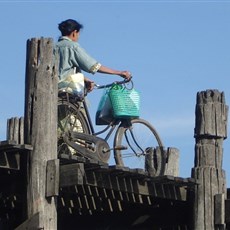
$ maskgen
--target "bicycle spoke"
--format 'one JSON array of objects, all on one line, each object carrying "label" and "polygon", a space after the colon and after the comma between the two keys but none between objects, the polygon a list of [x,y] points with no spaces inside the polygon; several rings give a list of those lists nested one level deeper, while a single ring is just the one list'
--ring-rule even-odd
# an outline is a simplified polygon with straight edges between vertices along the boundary
[{"label": "bicycle spoke", "polygon": [[143,154],[144,152],[144,151],[140,146],[136,140],[136,139],[133,132],[132,128],[129,129],[133,140],[136,145],[141,151]]},{"label": "bicycle spoke", "polygon": [[[128,145],[132,150],[135,155],[136,155],[136,153],[134,149],[130,143],[127,132],[128,130],[131,131],[128,129],[126,130],[125,131],[125,138],[128,144]],[[133,154],[132,153],[132,155],[133,155]]]},{"label": "bicycle spoke", "polygon": [[134,156],[137,157],[141,157],[145,155],[144,153],[137,154],[136,152],[135,154],[132,152],[128,153],[126,153],[122,154],[123,158],[134,157]]}]

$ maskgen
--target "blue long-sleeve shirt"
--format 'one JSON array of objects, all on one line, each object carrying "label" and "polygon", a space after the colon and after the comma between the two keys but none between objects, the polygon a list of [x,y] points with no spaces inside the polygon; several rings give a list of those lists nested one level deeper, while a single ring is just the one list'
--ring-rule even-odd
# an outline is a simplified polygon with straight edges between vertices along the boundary
[{"label": "blue long-sleeve shirt", "polygon": [[79,43],[73,41],[67,37],[65,36],[61,36],[57,42],[55,50],[58,52],[59,56],[59,80],[61,80],[68,76],[72,74],[74,74],[74,68],[76,68],[76,72],[81,72],[81,70],[85,71],[86,72],[94,74],[100,68],[101,64],[98,62],[85,51],[79,44]]}]

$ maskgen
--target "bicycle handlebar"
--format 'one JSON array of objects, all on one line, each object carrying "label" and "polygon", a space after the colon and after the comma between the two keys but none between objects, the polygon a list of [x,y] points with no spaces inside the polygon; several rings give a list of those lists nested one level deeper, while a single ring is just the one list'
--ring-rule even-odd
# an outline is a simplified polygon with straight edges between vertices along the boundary
[{"label": "bicycle handlebar", "polygon": [[133,82],[131,80],[132,76],[130,79],[125,79],[122,81],[115,81],[112,83],[104,85],[97,85],[96,83],[94,87],[97,89],[108,88],[114,85],[115,84],[116,84],[120,85],[125,84],[129,82]]}]

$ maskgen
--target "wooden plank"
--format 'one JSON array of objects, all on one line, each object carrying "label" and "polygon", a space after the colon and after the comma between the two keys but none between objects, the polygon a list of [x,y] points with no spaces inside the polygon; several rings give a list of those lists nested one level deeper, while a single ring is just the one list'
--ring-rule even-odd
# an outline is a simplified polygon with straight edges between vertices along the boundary
[{"label": "wooden plank", "polygon": [[[175,186],[173,185],[169,187],[170,193],[172,197],[173,200],[177,200],[177,196],[175,188]],[[187,195],[187,193],[185,194]],[[187,196],[185,197],[187,198]]]},{"label": "wooden plank", "polygon": [[130,168],[123,166],[116,165],[113,165],[109,166],[109,169],[116,174],[116,173],[120,174],[118,173],[129,172],[130,170]]},{"label": "wooden plank", "polygon": [[109,167],[107,163],[103,163],[103,162],[90,159],[87,159],[87,161],[85,165],[85,171],[104,172],[108,172],[108,169]]},{"label": "wooden plank", "polygon": [[40,219],[40,215],[41,214],[37,213],[35,214],[34,214],[31,218],[27,220],[23,223],[22,224],[15,228],[15,230],[32,230],[43,229],[43,227],[41,225]]},{"label": "wooden plank", "polygon": [[13,153],[9,152],[0,152],[0,168],[3,168],[13,170],[19,170],[20,168],[20,163],[19,152],[15,152],[15,150]]},{"label": "wooden plank", "polygon": [[125,178],[125,179],[127,190],[127,194],[129,198],[130,203],[131,202],[135,202],[134,203],[136,202],[135,194],[134,196],[134,191],[132,183],[132,179],[128,177]]},{"label": "wooden plank", "polygon": [[225,223],[225,194],[216,194],[214,197],[214,219],[215,225],[224,225]]},{"label": "wooden plank", "polygon": [[91,171],[87,171],[89,172],[85,173],[85,178],[84,176],[85,182],[86,184],[94,186],[97,186],[97,179],[95,173],[96,172]]},{"label": "wooden plank", "polygon": [[8,160],[9,169],[13,169],[18,170],[20,169],[20,163],[19,152],[14,152],[13,154],[6,152],[7,162]]},{"label": "wooden plank", "polygon": [[164,184],[162,186],[164,191],[165,197],[168,199],[173,199],[173,196],[172,196],[170,188],[172,187],[172,185]]},{"label": "wooden plank", "polygon": [[6,154],[5,152],[0,152],[0,167],[6,168],[8,165]]},{"label": "wooden plank", "polygon": [[3,140],[5,141],[0,141],[0,146],[1,146],[4,145],[2,146],[7,145],[17,145],[17,142],[14,140]]},{"label": "wooden plank", "polygon": [[148,183],[147,181],[135,180],[133,182],[133,188],[135,193],[143,195],[149,195],[150,193]]},{"label": "wooden plank", "polygon": [[19,117],[13,117],[7,120],[7,140],[15,141],[17,145],[18,144],[24,144],[24,119],[23,117],[17,118]]},{"label": "wooden plank", "polygon": [[229,224],[230,224],[230,199],[226,199],[228,200],[225,200],[225,222]]},{"label": "wooden plank", "polygon": [[144,178],[147,174],[143,169],[137,168],[131,168],[129,169],[130,175],[129,173],[130,177],[140,178]]},{"label": "wooden plank", "polygon": [[14,141],[9,140],[5,141],[1,141],[0,144],[0,151],[9,151],[13,152],[15,149],[15,151],[18,150],[33,150],[33,147],[31,145],[25,144],[16,144],[16,142]]},{"label": "wooden plank", "polygon": [[112,176],[111,179],[111,183],[114,190],[114,193],[117,200],[123,201],[123,196],[121,190],[119,186],[119,181],[117,176]]},{"label": "wooden plank", "polygon": [[108,201],[111,207],[111,210],[114,211],[120,211],[122,210],[120,202],[115,195],[113,185],[111,178],[115,177],[110,175],[111,174],[106,174],[103,178],[105,185],[106,189],[107,188],[106,192],[107,190],[108,200],[110,201]]},{"label": "wooden plank", "polygon": [[47,161],[46,176],[46,197],[58,196],[59,194],[59,159],[53,159],[55,160],[51,160]]},{"label": "wooden plank", "polygon": [[7,120],[7,138],[8,140],[12,140],[16,142],[17,145],[19,143],[18,136],[18,118],[11,118]]},{"label": "wooden plank", "polygon": [[164,185],[160,183],[156,183],[155,186],[156,191],[156,195],[157,197],[166,198],[165,193],[163,186]]},{"label": "wooden plank", "polygon": [[[191,181],[186,178],[181,178],[170,176],[165,176],[158,179],[154,178],[150,178],[146,176],[144,177],[135,176],[132,174],[129,176],[122,174],[118,174],[116,173],[111,175],[105,172],[91,172],[93,171],[87,172],[85,172],[84,182],[86,185],[97,186],[100,188],[110,189],[111,190],[118,191],[120,194],[120,200],[126,199],[126,201],[131,200],[135,201],[135,197],[133,197],[132,193],[139,193],[142,195],[150,195],[156,197],[168,199],[172,199],[174,198],[180,200],[186,200],[186,195],[187,191],[186,189],[187,185],[191,186],[192,183],[194,187],[193,179]],[[182,188],[175,191],[174,187]],[[164,190],[164,185],[167,185]]]},{"label": "wooden plank", "polygon": [[99,212],[104,210],[102,205],[103,201],[102,198],[101,198],[97,187],[91,187],[91,191],[95,202],[96,210],[99,211]]},{"label": "wooden plank", "polygon": [[19,144],[23,145],[24,143],[25,145],[24,140],[24,117],[20,117],[19,120]]},{"label": "wooden plank", "polygon": [[84,208],[82,208],[85,212],[87,209],[87,213],[89,209],[90,211],[90,206],[86,195],[82,195],[84,196],[79,197],[81,201],[82,207]]},{"label": "wooden plank", "polygon": [[168,163],[167,161],[165,172],[164,174],[166,175],[179,176],[179,149],[170,147],[170,148],[167,149]]},{"label": "wooden plank", "polygon": [[144,204],[147,205],[152,205],[152,203],[150,197],[151,196],[148,196],[142,195],[142,199]]},{"label": "wooden plank", "polygon": [[95,201],[92,195],[92,192],[90,186],[89,186],[85,185],[87,186],[77,186],[79,187],[83,187],[84,193],[83,197],[87,200],[89,214],[91,215],[94,210],[96,209]]},{"label": "wooden plank", "polygon": [[60,168],[60,187],[66,187],[81,184],[83,184],[84,170],[84,164],[82,163],[73,163],[75,164],[61,165]]},{"label": "wooden plank", "polygon": [[105,211],[112,212],[113,212],[113,209],[110,198],[109,199],[108,191],[104,188],[99,188],[98,190],[99,196],[101,199],[101,203],[100,201],[103,210]]},{"label": "wooden plank", "polygon": [[117,177],[118,179],[119,186],[120,190],[122,193],[123,201],[125,202],[129,202],[130,200],[128,193],[129,193],[127,186],[126,181],[124,177],[120,178],[121,177]]},{"label": "wooden plank", "polygon": [[14,125],[13,136],[13,140],[17,140],[16,141],[19,145],[20,141],[18,140],[20,140],[19,133],[20,135],[20,131],[18,130],[20,130],[19,125],[19,118],[15,117],[14,120]]},{"label": "wooden plank", "polygon": [[110,201],[112,208],[113,211],[120,211],[122,210],[120,201],[116,199],[116,197],[114,192],[111,188],[111,190],[107,190],[108,198]]}]

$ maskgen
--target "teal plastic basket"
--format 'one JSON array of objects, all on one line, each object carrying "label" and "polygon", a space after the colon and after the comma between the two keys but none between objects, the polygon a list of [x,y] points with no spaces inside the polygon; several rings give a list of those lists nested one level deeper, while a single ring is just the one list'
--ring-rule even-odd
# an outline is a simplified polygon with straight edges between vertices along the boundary
[{"label": "teal plastic basket", "polygon": [[140,113],[140,94],[134,89],[129,90],[124,87],[120,85],[115,85],[109,90],[109,95],[111,102],[113,110],[113,116],[116,118],[135,118],[139,117]]}]

